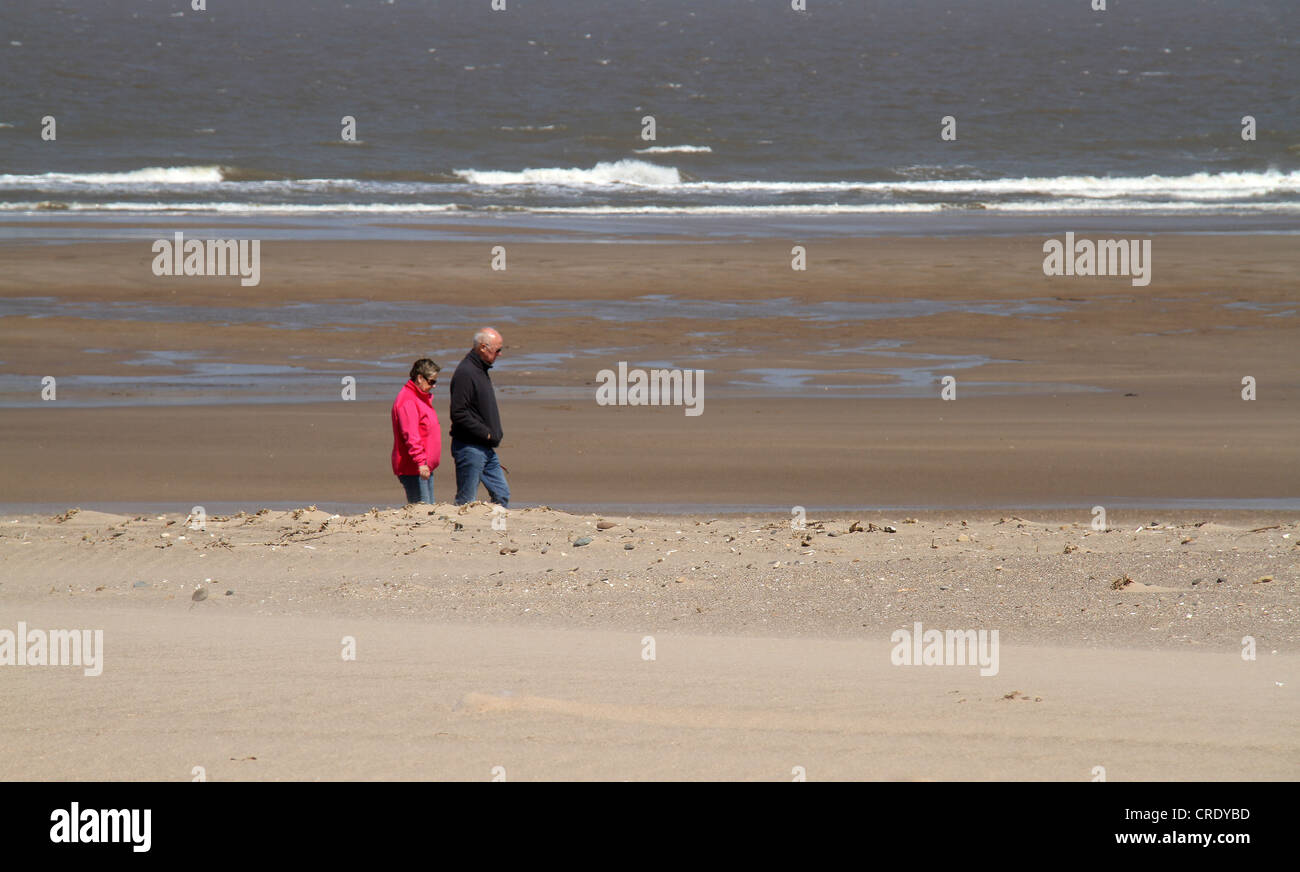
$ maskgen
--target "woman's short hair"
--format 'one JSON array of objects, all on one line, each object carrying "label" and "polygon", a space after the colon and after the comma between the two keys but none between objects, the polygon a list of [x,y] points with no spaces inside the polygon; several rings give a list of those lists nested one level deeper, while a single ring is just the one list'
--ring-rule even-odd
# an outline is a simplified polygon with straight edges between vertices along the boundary
[{"label": "woman's short hair", "polygon": [[417,376],[421,375],[428,380],[432,382],[441,368],[436,362],[428,358],[422,358],[415,361],[410,372],[410,379],[415,380]]}]

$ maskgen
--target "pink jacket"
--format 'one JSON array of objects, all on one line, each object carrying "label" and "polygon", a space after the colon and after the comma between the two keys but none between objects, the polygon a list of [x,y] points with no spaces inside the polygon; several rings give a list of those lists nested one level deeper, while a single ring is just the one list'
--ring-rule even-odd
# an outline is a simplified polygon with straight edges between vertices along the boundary
[{"label": "pink jacket", "polygon": [[431,470],[439,466],[441,447],[440,425],[432,403],[432,394],[422,394],[413,381],[408,380],[394,400],[391,415],[394,443],[391,456],[392,469],[395,475],[418,475],[420,464],[427,464]]}]

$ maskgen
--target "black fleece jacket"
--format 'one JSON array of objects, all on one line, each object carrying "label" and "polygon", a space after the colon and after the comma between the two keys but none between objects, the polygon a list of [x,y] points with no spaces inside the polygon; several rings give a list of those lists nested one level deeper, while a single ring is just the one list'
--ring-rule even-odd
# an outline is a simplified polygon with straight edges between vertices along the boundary
[{"label": "black fleece jacket", "polygon": [[460,442],[494,448],[500,444],[503,434],[493,386],[488,373],[489,366],[472,349],[458,365],[451,379],[450,397],[451,437]]}]

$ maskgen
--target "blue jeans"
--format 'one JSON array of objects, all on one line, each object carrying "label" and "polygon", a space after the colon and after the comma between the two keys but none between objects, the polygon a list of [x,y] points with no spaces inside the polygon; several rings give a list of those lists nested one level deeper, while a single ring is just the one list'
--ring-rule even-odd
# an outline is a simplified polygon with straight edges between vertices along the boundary
[{"label": "blue jeans", "polygon": [[451,452],[456,468],[457,490],[455,504],[461,505],[475,500],[480,480],[486,488],[491,502],[508,508],[509,488],[494,449],[460,442],[452,439]]},{"label": "blue jeans", "polygon": [[399,480],[403,486],[408,504],[421,503],[434,503],[432,474],[427,480],[417,475],[397,475]]}]

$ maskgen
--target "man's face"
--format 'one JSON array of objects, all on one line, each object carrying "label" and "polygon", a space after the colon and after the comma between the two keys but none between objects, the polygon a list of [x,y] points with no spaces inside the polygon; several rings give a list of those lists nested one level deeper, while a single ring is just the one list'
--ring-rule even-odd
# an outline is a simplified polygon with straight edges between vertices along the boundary
[{"label": "man's face", "polygon": [[490,339],[478,346],[478,353],[483,361],[490,364],[495,362],[501,353],[503,342],[501,338],[498,336]]}]

